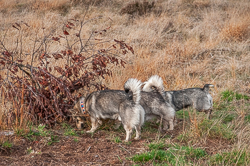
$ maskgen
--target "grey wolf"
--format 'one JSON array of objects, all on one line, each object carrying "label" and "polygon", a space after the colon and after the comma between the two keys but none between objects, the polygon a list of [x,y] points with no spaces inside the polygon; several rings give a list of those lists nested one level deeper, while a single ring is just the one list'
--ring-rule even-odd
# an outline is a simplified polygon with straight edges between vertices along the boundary
[{"label": "grey wolf", "polygon": [[[128,141],[131,137],[132,131],[135,127],[136,135],[135,139],[140,139],[141,130],[141,126],[144,122],[144,109],[139,105],[140,97],[140,92],[141,82],[135,79],[129,79],[124,86],[125,91],[119,90],[105,90],[93,92],[86,97],[82,97],[77,103],[74,107],[74,109],[82,110],[82,114],[87,113],[89,114],[92,127],[88,132],[94,132],[99,126],[102,122],[103,119],[112,119],[121,121],[126,131],[126,137],[125,141]],[[77,127],[83,127],[84,121],[79,121],[76,122],[81,124],[81,126],[77,124]],[[120,126],[120,122],[116,124],[116,128]],[[81,117],[76,117],[79,118]]]},{"label": "grey wolf", "polygon": [[[163,124],[163,130],[167,130],[168,129],[168,125],[166,124],[169,124],[169,130],[173,130],[174,129],[175,111],[173,107],[167,102],[166,103],[164,94],[165,95],[162,78],[157,75],[155,75],[151,77],[144,83],[143,82],[144,86],[141,92],[141,99],[140,103],[143,108],[144,108],[145,112],[146,121],[150,119],[155,118],[162,120]],[[161,130],[161,125],[160,128]]]},{"label": "grey wolf", "polygon": [[203,88],[191,88],[173,91],[165,91],[165,100],[172,105],[172,107],[176,110],[174,111],[178,111],[184,108],[191,107],[195,108],[198,111],[202,111],[208,114],[207,115],[207,116],[209,119],[212,111],[213,103],[213,99],[211,95],[209,94],[209,90],[212,86],[213,87],[215,86],[211,84],[205,84]]},{"label": "grey wolf", "polygon": [[128,79],[124,85],[124,89],[128,96],[125,100],[120,103],[119,110],[119,121],[120,119],[126,131],[126,137],[125,141],[128,142],[131,137],[131,135],[134,128],[136,131],[136,135],[135,139],[137,140],[140,139],[141,131],[141,126],[143,125],[144,121],[144,117],[145,113],[143,108],[140,104],[140,100],[141,98],[140,94],[141,90],[141,81],[139,81],[136,79]]},{"label": "grey wolf", "polygon": [[82,100],[84,104],[85,102],[83,113],[86,112],[89,114],[92,127],[88,132],[94,132],[102,123],[102,119],[111,119],[118,120],[119,116],[119,107],[121,102],[125,100],[128,96],[124,91],[120,90],[100,90],[102,91],[97,91],[93,92],[86,97],[86,98],[83,97],[79,100]]}]

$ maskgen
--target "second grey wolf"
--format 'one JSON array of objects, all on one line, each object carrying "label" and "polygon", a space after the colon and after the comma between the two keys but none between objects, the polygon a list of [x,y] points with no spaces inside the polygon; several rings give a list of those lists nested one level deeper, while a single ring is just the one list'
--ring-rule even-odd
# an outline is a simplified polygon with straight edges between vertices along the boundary
[{"label": "second grey wolf", "polygon": [[176,110],[174,111],[178,111],[184,108],[191,107],[195,108],[198,111],[202,111],[206,113],[207,113],[208,120],[212,111],[213,103],[213,99],[211,95],[209,93],[209,88],[214,87],[214,85],[210,84],[205,84],[203,88],[191,88],[173,91],[165,91],[165,100],[172,105],[172,107]]},{"label": "second grey wolf", "polygon": [[[140,103],[144,109],[145,110],[145,114],[146,120],[148,120],[155,117],[162,120],[163,124],[163,130],[167,130],[168,128],[167,124],[169,124],[169,130],[173,130],[174,129],[175,111],[173,107],[165,100],[163,83],[162,78],[157,75],[154,75],[149,78],[145,83],[144,81],[144,86],[141,93],[141,99]],[[161,125],[160,128],[161,130]]]},{"label": "second grey wolf", "polygon": [[141,98],[140,94],[141,90],[140,91],[141,85],[141,81],[139,81],[136,79],[128,79],[124,85],[124,89],[128,96],[125,100],[120,103],[119,110],[119,118],[117,119],[121,120],[122,123],[126,132],[126,137],[125,141],[128,142],[131,137],[131,135],[134,128],[136,131],[136,135],[135,139],[137,140],[140,139],[141,131],[141,126],[143,125],[144,121],[144,117],[145,113],[143,108],[140,104],[140,100]]}]

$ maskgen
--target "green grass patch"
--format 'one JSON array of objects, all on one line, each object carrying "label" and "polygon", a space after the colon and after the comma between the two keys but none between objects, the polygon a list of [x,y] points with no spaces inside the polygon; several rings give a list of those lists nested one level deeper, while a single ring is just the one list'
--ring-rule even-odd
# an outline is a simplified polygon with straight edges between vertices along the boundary
[{"label": "green grass patch", "polygon": [[188,142],[188,141],[190,138],[188,134],[189,133],[185,133],[181,134],[177,136],[177,140],[181,142]]},{"label": "green grass patch", "polygon": [[188,119],[189,118],[189,114],[187,110],[179,110],[181,111],[177,111],[176,114],[177,119],[184,119],[182,118]]},{"label": "green grass patch", "polygon": [[38,136],[42,135],[37,131],[32,130],[31,127],[30,125],[30,129],[28,133],[26,134],[21,135],[31,141],[35,141],[37,136]]},{"label": "green grass patch", "polygon": [[155,121],[151,122],[150,121],[146,121],[143,126],[142,128],[142,132],[150,132],[154,133],[158,132],[158,128],[159,126],[158,123],[157,125]]},{"label": "green grass patch", "polygon": [[75,130],[76,129],[65,129],[64,134],[66,136],[78,136]]},{"label": "green grass patch", "polygon": [[213,165],[249,165],[250,163],[250,153],[249,153],[244,150],[238,150],[240,151],[225,152],[211,156],[210,160],[210,164]]},{"label": "green grass patch", "polygon": [[64,130],[64,135],[67,136],[78,136],[78,135],[74,128],[73,128],[69,125],[66,123],[62,123],[62,127]]},{"label": "green grass patch", "polygon": [[235,115],[229,114],[230,115],[226,115],[223,119],[223,123],[227,123],[231,122],[235,119]]},{"label": "green grass patch", "polygon": [[13,146],[12,143],[11,144],[8,140],[4,142],[3,142],[1,146],[4,148],[11,148]]},{"label": "green grass patch", "polygon": [[165,143],[161,142],[159,143],[150,143],[148,146],[150,150],[154,150],[163,149],[167,147]]},{"label": "green grass patch", "polygon": [[222,93],[222,99],[227,101],[230,102],[234,100],[243,100],[241,99],[245,100],[249,100],[250,98],[250,97],[239,93],[228,90],[227,90],[223,92]]},{"label": "green grass patch", "polygon": [[118,136],[114,138],[114,142],[117,143],[121,143],[122,142],[120,138],[120,136],[119,138]]},{"label": "green grass patch", "polygon": [[42,136],[45,137],[49,135],[50,133],[44,129],[45,127],[45,125],[40,125],[36,128],[32,127],[32,125],[29,126],[29,130],[30,131],[26,132],[22,129],[18,129],[15,131],[17,135],[25,138],[31,141],[35,141],[36,140],[38,136]]},{"label": "green grass patch", "polygon": [[249,122],[250,122],[250,115],[246,115],[245,118],[246,121]]},{"label": "green grass patch", "polygon": [[212,120],[210,120],[204,119],[199,125],[198,123],[198,127],[202,135],[206,134],[208,137],[213,138],[223,138],[229,140],[233,140],[236,136],[233,132],[231,128],[230,128],[225,124],[216,122]]},{"label": "green grass patch", "polygon": [[150,151],[145,153],[135,155],[130,159],[137,163],[143,163],[150,162],[154,164],[158,164],[163,163],[167,165],[183,165],[188,162],[193,162],[194,160],[198,160],[206,156],[208,154],[202,149],[198,148],[196,149],[192,147],[175,145],[171,146],[166,150],[162,149],[167,147],[163,143],[159,143],[157,144],[149,144]]}]

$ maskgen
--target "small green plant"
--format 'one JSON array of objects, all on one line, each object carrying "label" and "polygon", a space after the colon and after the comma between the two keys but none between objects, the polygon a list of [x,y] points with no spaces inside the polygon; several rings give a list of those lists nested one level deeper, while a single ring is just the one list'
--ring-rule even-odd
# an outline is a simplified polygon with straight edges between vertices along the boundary
[{"label": "small green plant", "polygon": [[27,153],[29,154],[33,151],[32,148],[33,147],[29,147],[28,149],[27,147]]},{"label": "small green plant", "polygon": [[124,144],[129,145],[131,145],[132,142],[130,141],[126,142],[124,142]]},{"label": "small green plant", "polygon": [[248,100],[250,99],[250,98],[249,96],[243,95],[236,92],[230,91],[231,90],[227,90],[223,92],[222,93],[222,99],[227,101],[230,102],[234,100],[234,99],[239,100],[243,100],[241,99]]},{"label": "small green plant", "polygon": [[66,129],[64,133],[65,136],[77,136],[77,134],[75,130],[73,129]]},{"label": "small green plant", "polygon": [[74,142],[78,142],[79,140],[76,138],[74,138]]},{"label": "small green plant", "polygon": [[15,133],[19,136],[23,136],[24,134],[24,129],[19,129],[18,127],[15,131]]},{"label": "small green plant", "polygon": [[213,165],[249,165],[250,161],[250,153],[249,153],[244,150],[238,150],[240,151],[225,152],[211,156],[210,160],[210,164]]},{"label": "small green plant", "polygon": [[38,132],[39,132],[41,136],[47,136],[48,133],[45,131],[44,132],[45,125],[39,125],[38,128]]},{"label": "small green plant", "polygon": [[117,157],[122,165],[123,162],[119,156],[118,154]]},{"label": "small green plant", "polygon": [[120,138],[121,137],[115,137],[114,140],[115,143],[121,143],[122,142]]},{"label": "small green plant", "polygon": [[12,143],[11,144],[8,140],[6,141],[2,144],[3,149],[4,148],[11,148],[13,146]]},{"label": "small green plant", "polygon": [[53,145],[51,144],[55,143],[59,142],[59,140],[58,136],[50,135],[50,140],[48,141],[48,145]]},{"label": "small green plant", "polygon": [[31,128],[32,128],[30,125],[30,129],[28,133],[26,134],[21,135],[31,141],[35,141],[36,140],[36,136],[40,136],[40,133],[32,130]]}]

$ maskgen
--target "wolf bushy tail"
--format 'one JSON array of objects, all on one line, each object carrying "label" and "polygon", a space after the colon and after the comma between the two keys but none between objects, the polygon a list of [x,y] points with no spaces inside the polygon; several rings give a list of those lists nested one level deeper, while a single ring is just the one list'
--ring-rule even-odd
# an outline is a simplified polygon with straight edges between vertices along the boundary
[{"label": "wolf bushy tail", "polygon": [[141,85],[142,85],[141,81],[133,78],[129,78],[131,79],[128,79],[124,85],[124,89],[126,93],[132,92],[133,97],[132,97],[134,102],[137,104],[139,104],[141,97],[140,93],[141,91]]},{"label": "wolf bushy tail", "polygon": [[214,85],[210,84],[205,84],[203,88],[203,89],[207,94],[209,91],[209,89],[214,87]]},{"label": "wolf bushy tail", "polygon": [[156,91],[162,95],[163,97],[165,96],[164,93],[165,93],[164,90],[163,82],[162,78],[157,75],[154,75],[152,76],[145,82],[144,83],[143,91],[148,92]]}]

